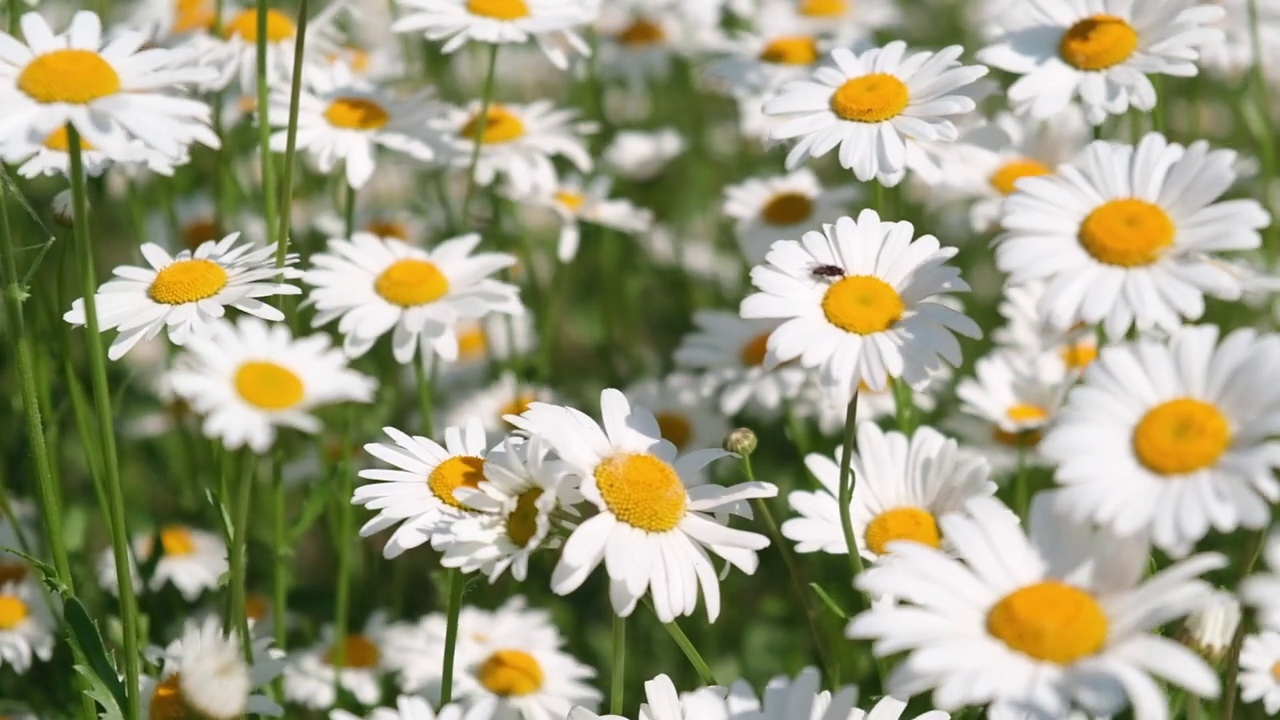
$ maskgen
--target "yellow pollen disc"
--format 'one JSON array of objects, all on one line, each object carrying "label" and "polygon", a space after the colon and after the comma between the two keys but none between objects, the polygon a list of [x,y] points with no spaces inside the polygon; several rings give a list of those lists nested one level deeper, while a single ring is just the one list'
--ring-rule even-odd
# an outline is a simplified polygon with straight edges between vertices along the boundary
[{"label": "yellow pollen disc", "polygon": [[178,525],[164,526],[160,531],[161,546],[164,555],[170,557],[179,557],[193,554],[197,548],[194,539],[188,528]]},{"label": "yellow pollen disc", "polygon": [[172,30],[172,34],[181,34],[197,30],[208,30],[213,26],[216,15],[214,3],[204,0],[175,0],[175,17]]},{"label": "yellow pollen disc", "polygon": [[403,224],[393,221],[382,221],[376,220],[368,223],[365,227],[365,231],[383,238],[389,238],[399,240],[404,242],[408,242],[410,238],[410,233],[407,227]]},{"label": "yellow pollen disc", "polygon": [[255,621],[262,621],[270,614],[270,605],[267,599],[261,595],[256,593],[249,593],[245,599],[245,611],[248,618]]},{"label": "yellow pollen disc", "polygon": [[798,12],[803,16],[828,18],[841,16],[848,12],[848,0],[801,0]]},{"label": "yellow pollen disc", "polygon": [[1280,661],[1278,661],[1271,666],[1270,673],[1275,680],[1280,681]]},{"label": "yellow pollen disc", "polygon": [[[343,662],[343,667],[350,668],[372,668],[378,664],[380,657],[380,652],[377,646],[364,635],[354,634],[346,636],[343,642],[344,657]],[[332,666],[337,663],[338,649],[335,644],[325,653],[325,662]]]},{"label": "yellow pollen disc", "polygon": [[458,333],[459,359],[475,361],[486,357],[488,353],[488,344],[487,337],[482,327],[474,327]]},{"label": "yellow pollen disc", "polygon": [[174,673],[156,686],[149,702],[149,715],[152,720],[186,720],[188,716],[186,705],[180,689],[180,673]]},{"label": "yellow pollen disc", "polygon": [[762,365],[765,359],[767,352],[767,342],[771,333],[766,332],[759,335],[747,342],[740,351],[740,359],[743,365],[747,367],[753,367]]},{"label": "yellow pollen disc", "polygon": [[436,265],[428,261],[410,258],[405,258],[395,262],[380,274],[375,282],[375,292],[388,302],[403,307],[410,307],[431,303],[446,295],[449,290],[449,282]]},{"label": "yellow pollen disc", "polygon": [[613,456],[600,463],[594,473],[601,496],[609,510],[622,522],[650,532],[666,532],[675,528],[684,516],[688,492],[673,467],[656,456],[642,453],[627,453]]},{"label": "yellow pollen disc", "polygon": [[938,549],[941,545],[940,535],[934,516],[926,510],[916,507],[900,507],[885,511],[877,516],[868,524],[864,537],[867,547],[873,552],[879,555],[885,554],[887,544],[894,541],[905,540],[914,541]]},{"label": "yellow pollen disc", "polygon": [[678,450],[683,450],[688,446],[693,434],[693,426],[690,420],[682,414],[670,412],[662,412],[655,415],[659,428],[661,436],[674,444]]},{"label": "yellow pollen disc", "polygon": [[519,415],[526,411],[531,403],[536,401],[537,397],[533,393],[525,392],[520,392],[508,402],[504,404],[499,413],[499,418],[509,415]]},{"label": "yellow pollen disc", "polygon": [[507,519],[506,529],[508,537],[512,543],[519,547],[525,547],[537,531],[537,523],[538,509],[535,505],[544,492],[540,489],[534,489],[524,492],[517,500],[516,507]]},{"label": "yellow pollen disc", "polygon": [[871,73],[847,81],[834,92],[830,100],[831,110],[840,118],[847,121],[866,123],[876,123],[889,120],[899,115],[909,105],[909,90],[901,80],[891,74],[881,73]]},{"label": "yellow pollen disc", "polygon": [[500,20],[514,20],[530,16],[529,8],[524,0],[468,0],[466,7],[471,14]]},{"label": "yellow pollen disc", "polygon": [[351,97],[341,97],[332,101],[324,113],[325,119],[333,126],[338,128],[369,131],[383,128],[389,121],[390,117],[388,113],[381,105],[367,98]]},{"label": "yellow pollen disc", "polygon": [[[525,128],[523,122],[518,117],[499,105],[491,105],[487,112],[483,135],[479,137],[482,144],[499,144],[513,141],[525,135]],[[478,112],[468,120],[459,133],[462,137],[475,141],[479,133],[480,118]]]},{"label": "yellow pollen disc", "polygon": [[829,322],[847,332],[866,335],[884,331],[893,326],[901,317],[905,310],[901,297],[891,286],[874,276],[846,276],[830,286],[825,293],[822,303],[822,309]]},{"label": "yellow pollen disc", "polygon": [[188,249],[196,249],[206,241],[220,239],[222,236],[213,218],[199,218],[188,223],[182,228],[183,242]]},{"label": "yellow pollen disc", "polygon": [[1090,341],[1081,341],[1076,343],[1066,344],[1059,349],[1060,356],[1069,369],[1076,370],[1082,370],[1097,358],[1098,351],[1096,344]]},{"label": "yellow pollen disc", "polygon": [[1099,262],[1124,267],[1149,265],[1157,261],[1165,249],[1173,244],[1176,228],[1168,214],[1157,205],[1138,199],[1122,199],[1110,201],[1096,208],[1083,220],[1078,233],[1078,239],[1084,249]]},{"label": "yellow pollen disc", "polygon": [[559,191],[554,194],[554,200],[562,207],[571,212],[576,212],[580,210],[585,202],[585,196],[580,193],[572,191]]},{"label": "yellow pollen disc", "polygon": [[806,195],[796,192],[783,192],[772,197],[763,208],[760,214],[765,223],[775,226],[788,226],[797,224],[809,219],[813,211],[813,204],[811,199]]},{"label": "yellow pollen disc", "polygon": [[1022,178],[1049,175],[1052,171],[1042,163],[1028,158],[1023,158],[1006,163],[996,170],[990,178],[991,185],[1003,195],[1008,195],[1014,192],[1016,182]]},{"label": "yellow pollen disc", "polygon": [[818,51],[816,39],[811,36],[788,36],[776,38],[768,43],[762,50],[759,56],[760,60],[771,63],[789,65],[810,65],[817,61]]},{"label": "yellow pollen disc", "polygon": [[270,411],[286,410],[301,402],[305,395],[302,381],[297,374],[285,367],[268,361],[251,361],[243,363],[236,373],[234,383],[238,393],[244,401],[260,409]]},{"label": "yellow pollen disc", "polygon": [[544,677],[543,671],[536,659],[528,653],[513,649],[496,650],[477,669],[476,676],[482,685],[492,693],[502,696],[520,696],[535,692],[543,685]]},{"label": "yellow pollen disc", "polygon": [[1046,420],[1049,414],[1046,408],[1032,404],[1018,403],[1009,407],[1006,411],[1006,415],[1009,420],[1016,422],[1034,422]]},{"label": "yellow pollen disc", "polygon": [[0,595],[0,630],[11,630],[17,627],[28,617],[29,611],[26,603],[16,597],[8,595]]},{"label": "yellow pollen disc", "polygon": [[1063,36],[1059,45],[1060,56],[1068,64],[1082,71],[1100,71],[1126,61],[1138,47],[1139,38],[1135,29],[1122,18],[1108,15],[1096,15],[1076,22]]},{"label": "yellow pollen disc", "polygon": [[28,569],[25,563],[19,562],[0,562],[0,587],[12,583],[17,583],[23,581],[26,577],[28,573]]},{"label": "yellow pollen disc", "polygon": [[659,24],[643,19],[636,19],[633,23],[620,32],[617,36],[618,43],[629,46],[638,46],[658,44],[665,40],[666,36],[664,30]]},{"label": "yellow pollen disc", "polygon": [[1176,475],[1188,473],[1213,465],[1231,444],[1231,432],[1228,421],[1218,409],[1209,403],[1189,398],[1179,398],[1161,404],[1148,411],[1135,427],[1132,443],[1137,459],[1148,469],[1160,475]]},{"label": "yellow pollen disc", "polygon": [[[55,151],[64,152],[70,152],[69,134],[65,125],[56,129],[48,135],[44,143],[47,148]],[[82,151],[91,151],[95,149],[93,145],[82,138],[81,139],[81,147]]]},{"label": "yellow pollen disc", "polygon": [[992,432],[992,439],[996,442],[1013,448],[1031,448],[1037,446],[1043,436],[1043,432],[1037,429],[1014,433],[1002,430],[998,426],[994,426]]},{"label": "yellow pollen disc", "polygon": [[430,474],[427,479],[428,487],[439,500],[452,507],[465,510],[469,509],[455,498],[453,492],[459,488],[464,487],[475,489],[484,478],[482,470],[484,462],[482,458],[471,456],[453,456],[440,463]]},{"label": "yellow pollen disc", "polygon": [[987,631],[1011,648],[1038,660],[1066,664],[1097,653],[1106,644],[1109,620],[1097,602],[1089,593],[1054,580],[1049,580],[1016,590],[1003,598],[992,607],[987,616]]},{"label": "yellow pollen disc", "polygon": [[86,104],[103,97],[114,95],[121,90],[120,78],[114,68],[96,52],[76,49],[61,49],[36,56],[17,77],[17,87],[27,95],[39,103],[55,103]]},{"label": "yellow pollen disc", "polygon": [[[256,10],[244,10],[224,25],[224,37],[228,39],[238,35],[247,43],[255,43],[258,38],[258,16]],[[287,15],[276,9],[268,9],[266,18],[267,24],[267,40],[271,43],[277,43],[293,38],[296,32],[296,28],[293,22]]]},{"label": "yellow pollen disc", "polygon": [[228,274],[218,263],[205,259],[178,260],[158,271],[148,290],[149,297],[156,302],[171,305],[178,305],[194,302],[212,297],[224,288],[228,281]]}]

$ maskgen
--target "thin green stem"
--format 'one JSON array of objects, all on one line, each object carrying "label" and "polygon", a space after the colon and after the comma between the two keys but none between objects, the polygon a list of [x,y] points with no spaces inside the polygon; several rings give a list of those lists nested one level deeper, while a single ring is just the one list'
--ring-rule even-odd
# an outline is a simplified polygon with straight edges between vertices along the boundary
[{"label": "thin green stem", "polygon": [[492,100],[492,96],[495,85],[497,57],[500,44],[491,44],[489,53],[488,67],[482,91],[480,109],[475,121],[476,125],[474,133],[471,138],[474,144],[469,163],[467,182],[461,209],[459,222],[470,227],[470,209],[476,184],[475,173],[484,140],[488,119],[488,113]]},{"label": "thin green stem", "polygon": [[106,355],[100,331],[96,305],[96,285],[93,250],[89,234],[87,191],[80,136],[73,124],[67,124],[74,210],[74,234],[81,276],[93,400],[97,418],[96,432],[100,434],[102,457],[108,504],[104,509],[108,519],[120,601],[123,632],[126,697],[125,720],[136,720],[140,715],[139,681],[140,671],[138,606],[133,584],[123,497],[115,437],[114,420],[106,368]]},{"label": "thin green stem", "polygon": [[426,357],[419,357],[414,360],[416,382],[418,395],[419,409],[421,417],[419,424],[423,435],[429,438],[433,438],[433,418],[434,380],[438,359],[434,359],[431,371],[428,373],[424,365]]},{"label": "thin green stem", "polygon": [[694,667],[703,685],[712,686],[718,684],[709,666],[691,641],[675,620],[664,624],[664,627]]},{"label": "thin green stem", "polygon": [[864,570],[852,527],[850,508],[854,483],[851,464],[852,456],[856,447],[856,436],[857,390],[847,406],[841,453],[838,492],[838,499],[840,522],[846,546],[851,575],[850,583]]},{"label": "thin green stem", "polygon": [[305,42],[308,19],[308,0],[299,0],[299,5],[295,41],[288,121],[286,133],[286,147],[281,188],[281,209],[276,237],[280,244],[277,248],[277,261],[280,265],[280,254],[287,251],[291,230],[291,220],[294,176],[296,165],[297,141],[297,129],[300,110],[300,98],[304,60]]},{"label": "thin green stem", "polygon": [[[231,615],[228,619],[228,627],[237,629],[242,639],[246,661],[253,662],[246,602],[247,592],[247,551],[252,490],[255,480],[256,456],[247,448],[241,455],[239,480],[236,489],[237,494],[233,520],[233,536],[229,552],[229,580],[231,595]],[[223,461],[230,463],[234,461],[235,455],[227,452]]]},{"label": "thin green stem", "polygon": [[[1247,628],[1245,617],[1238,624],[1227,654],[1227,663],[1223,688],[1223,720],[1234,720],[1237,706],[1239,664],[1242,647]],[[1245,546],[1243,556],[1248,558],[1237,578],[1241,580],[1249,576],[1261,553],[1266,529],[1251,532]]]},{"label": "thin green stem", "polygon": [[913,434],[918,424],[914,402],[914,392],[909,383],[902,379],[890,378],[890,384],[895,399],[896,421],[899,430],[909,436]]},{"label": "thin green stem", "polygon": [[8,0],[8,34],[15,36],[19,33],[19,20],[23,9],[21,0]]},{"label": "thin green stem", "polygon": [[278,237],[277,217],[278,188],[275,181],[273,156],[270,147],[271,129],[269,115],[269,86],[267,80],[268,0],[257,0],[256,10],[257,14],[256,67],[257,72],[256,93],[257,106],[256,110],[260,160],[263,210],[269,245],[276,243],[276,267],[283,266],[288,243]]},{"label": "thin green stem", "polygon": [[610,712],[618,716],[623,712],[625,683],[626,633],[626,618],[614,614],[613,621],[610,696]]},{"label": "thin green stem", "polygon": [[463,593],[466,581],[462,573],[458,568],[449,570],[450,580],[450,593],[447,611],[447,623],[440,693],[442,706],[450,702],[452,697],[455,658],[457,646],[458,625]]}]

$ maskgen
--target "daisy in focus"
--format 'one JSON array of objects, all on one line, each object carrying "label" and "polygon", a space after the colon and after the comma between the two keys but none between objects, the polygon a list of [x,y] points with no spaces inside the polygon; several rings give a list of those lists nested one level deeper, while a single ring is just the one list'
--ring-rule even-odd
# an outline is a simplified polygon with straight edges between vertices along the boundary
[{"label": "daisy in focus", "polygon": [[[291,267],[277,268],[275,260],[276,246],[256,248],[250,242],[241,242],[238,231],[219,240],[204,242],[193,251],[184,250],[172,256],[155,243],[144,243],[139,250],[151,268],[121,266],[112,270],[116,278],[101,285],[95,298],[99,331],[118,330],[119,334],[108,350],[109,359],[118,360],[140,341],[154,338],[163,330],[174,345],[183,346],[193,337],[207,332],[212,321],[225,316],[227,306],[273,322],[284,320],[283,313],[258,298],[301,293],[295,285],[273,281],[278,277],[293,279],[301,277],[301,272]],[[75,326],[86,326],[84,300],[77,298],[62,319]],[[286,263],[292,265],[297,256],[287,256]]]},{"label": "daisy in focus", "polygon": [[560,217],[561,227],[557,245],[557,258],[562,262],[570,262],[576,257],[581,237],[580,223],[588,223],[629,234],[647,232],[652,226],[652,212],[634,205],[628,200],[608,197],[613,181],[607,176],[599,176],[585,183],[582,177],[571,176],[563,179],[553,190],[512,198],[520,202],[553,210]]},{"label": "daisy in focus", "polygon": [[[156,593],[168,584],[172,584],[187,602],[195,602],[205,591],[216,590],[228,568],[226,544],[218,534],[186,525],[174,523],[160,527],[155,533],[136,535],[132,544],[131,570],[135,589],[140,588],[137,563],[150,565],[155,549],[155,539],[159,539],[161,555],[155,563],[146,588]],[[101,554],[97,569],[100,585],[110,593],[118,593],[116,565],[112,551],[108,548]]]},{"label": "daisy in focus", "polygon": [[229,450],[245,446],[260,454],[266,452],[275,440],[277,427],[288,427],[313,434],[321,430],[321,422],[311,412],[321,406],[342,402],[371,402],[377,381],[347,367],[347,359],[340,350],[331,347],[328,335],[318,334],[295,339],[284,324],[269,325],[258,318],[243,317],[235,324],[225,321],[211,322],[207,333],[191,338],[170,374],[173,389],[202,419],[205,436],[220,439]]},{"label": "daisy in focus", "polygon": [[797,395],[810,373],[794,364],[783,364],[770,368],[765,367],[768,338],[781,322],[774,320],[746,320],[731,312],[699,309],[693,316],[695,330],[684,337],[673,358],[678,367],[701,372],[706,392],[717,398],[720,411],[728,418],[743,412],[769,420],[781,414],[783,404]]},{"label": "daisy in focus", "polygon": [[905,174],[907,163],[906,139],[925,141],[955,141],[960,134],[948,117],[974,111],[974,100],[956,92],[987,74],[985,66],[963,66],[957,61],[964,49],[954,45],[940,51],[908,53],[905,43],[898,41],[858,54],[840,47],[830,53],[834,66],[819,67],[808,79],[788,82],[764,104],[764,113],[788,118],[770,132],[770,140],[798,140],[786,156],[786,168],[793,171],[808,159],[821,157],[838,147],[841,167],[852,170],[859,181],[896,185]]},{"label": "daisy in focus", "polygon": [[[673,443],[661,437],[657,419],[646,409],[631,406],[621,391],[606,388],[601,394],[602,425],[574,408],[534,403],[524,414],[508,418],[518,429],[545,439],[581,483],[580,492],[599,512],[576,527],[563,547],[551,581],[552,590],[561,596],[576,590],[603,561],[610,578],[610,598],[615,614],[629,616],[642,596],[650,592],[656,614],[662,623],[695,612],[700,588],[710,621],[714,622],[720,611],[719,579],[706,551],[712,552],[747,574],[753,574],[759,562],[755,552],[769,545],[767,537],[727,527],[728,514],[750,514],[744,500],[775,496],[778,488],[770,483],[744,483],[726,487],[712,484],[691,486],[697,473],[709,463],[730,455],[721,449],[696,449],[679,457]],[[697,583],[684,581],[696,576]]]},{"label": "daisy in focus", "polygon": [[1280,498],[1280,485],[1272,474],[1280,464],[1280,443],[1272,437],[1280,426],[1280,390],[1265,379],[1280,360],[1280,338],[1241,328],[1220,339],[1217,326],[1197,326],[1181,329],[1166,343],[1148,340],[1107,347],[1085,375],[1083,384],[1075,388],[1039,447],[1044,456],[1057,463],[1056,480],[1062,487],[1055,502],[1079,521],[1091,520],[1122,536],[1149,533],[1154,544],[1174,555],[1183,555],[1211,530],[1229,532],[1241,527],[1260,530],[1271,520],[1270,506]]},{"label": "daisy in focus", "polygon": [[795,237],[809,231],[820,231],[823,225],[847,214],[861,193],[855,186],[842,186],[824,189],[815,173],[806,167],[782,176],[750,179],[725,188],[724,214],[735,222],[735,231],[739,247],[749,265],[762,264],[771,244],[780,239]]},{"label": "daisy in focus", "polygon": [[31,667],[34,658],[46,662],[52,658],[55,641],[54,633],[57,628],[37,585],[28,581],[13,581],[0,584],[0,668],[7,667],[19,675],[25,674]]},{"label": "daisy in focus", "polygon": [[327,625],[322,629],[319,641],[311,647],[291,654],[283,672],[284,698],[289,702],[314,710],[323,710],[333,707],[337,701],[336,693],[338,685],[364,706],[373,706],[381,697],[381,678],[389,668],[383,650],[390,632],[383,613],[375,612],[366,622],[362,630],[348,634],[345,638],[337,639],[333,625]]},{"label": "daisy in focus", "polygon": [[446,40],[440,52],[449,55],[470,41],[494,45],[520,44],[533,40],[558,69],[568,69],[571,53],[582,56],[590,55],[590,45],[573,29],[588,22],[590,18],[586,4],[578,0],[443,0],[398,0],[407,11],[392,24],[391,31],[399,33],[422,32],[429,41]]},{"label": "daisy in focus", "polygon": [[845,632],[850,638],[874,640],[873,652],[878,656],[908,652],[886,680],[886,691],[899,698],[932,690],[933,705],[945,711],[992,703],[992,711],[1014,709],[1048,717],[1065,717],[1073,707],[1095,715],[1114,715],[1129,704],[1136,720],[1167,718],[1168,699],[1157,678],[1201,697],[1217,697],[1220,683],[1214,671],[1190,649],[1156,633],[1162,624],[1190,613],[1211,588],[1197,577],[1227,564],[1220,554],[1202,554],[1174,564],[1144,580],[1149,551],[1141,540],[1120,540],[1106,532],[1072,524],[1055,514],[1047,496],[1032,500],[1028,535],[1008,508],[992,497],[969,500],[966,513],[943,516],[938,522],[956,557],[918,543],[895,543],[894,562],[881,564],[859,576],[856,585],[866,592],[896,596],[902,604],[879,606],[856,616]]},{"label": "daisy in focus", "polygon": [[802,366],[820,369],[822,382],[847,404],[862,383],[875,392],[886,389],[889,378],[901,378],[914,386],[943,364],[960,365],[960,346],[953,333],[979,338],[982,330],[967,316],[939,302],[943,293],[969,291],[958,270],[946,264],[959,251],[944,247],[930,234],[914,239],[911,222],[883,222],[875,211],[866,209],[855,219],[846,216],[819,232],[807,232],[800,241],[782,240],[772,245],[766,263],[751,270],[752,282],[760,291],[743,299],[739,313],[745,318],[786,319],[767,339],[766,368],[797,358]]},{"label": "daisy in focus", "polygon": [[1208,143],[1200,140],[1186,147],[1169,142],[1159,133],[1149,133],[1136,147],[1103,141],[1092,142],[1077,161],[1060,167],[1055,175],[1024,178],[1005,202],[1000,222],[1006,231],[996,239],[996,261],[1012,286],[1041,279],[1048,283],[1040,302],[1041,313],[1059,330],[1079,324],[1102,324],[1110,338],[1120,338],[1134,324],[1173,331],[1185,320],[1197,320],[1204,312],[1204,295],[1234,301],[1242,294],[1241,279],[1215,260],[1221,252],[1256,249],[1262,244],[1258,230],[1270,224],[1270,216],[1257,201],[1246,199],[1217,201],[1236,181],[1234,150],[1210,150]]}]

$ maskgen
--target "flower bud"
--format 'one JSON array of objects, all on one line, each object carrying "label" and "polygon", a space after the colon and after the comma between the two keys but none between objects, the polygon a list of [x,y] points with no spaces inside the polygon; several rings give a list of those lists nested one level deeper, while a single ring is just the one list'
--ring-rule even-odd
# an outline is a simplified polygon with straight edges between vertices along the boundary
[{"label": "flower bud", "polygon": [[1214,590],[1204,596],[1199,606],[1186,619],[1178,634],[1178,640],[1195,651],[1211,663],[1216,664],[1221,662],[1230,646],[1234,635],[1241,620],[1241,607],[1234,595],[1223,590]]},{"label": "flower bud", "polygon": [[723,447],[726,451],[744,456],[748,456],[756,450],[758,443],[757,437],[753,431],[748,428],[739,428],[732,431],[726,436]]}]

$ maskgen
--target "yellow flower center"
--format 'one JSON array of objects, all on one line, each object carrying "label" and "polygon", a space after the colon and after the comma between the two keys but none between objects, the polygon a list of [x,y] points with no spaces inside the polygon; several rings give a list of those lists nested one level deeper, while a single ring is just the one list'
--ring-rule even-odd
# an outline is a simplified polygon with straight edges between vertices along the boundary
[{"label": "yellow flower center", "polygon": [[827,320],[837,327],[847,332],[866,335],[884,331],[893,326],[901,317],[905,310],[901,297],[891,286],[875,276],[860,275],[856,276],[845,276],[827,289],[822,302],[822,308]]},{"label": "yellow flower center", "polygon": [[165,679],[155,687],[149,703],[149,715],[152,720],[185,720],[189,717],[188,710],[180,688],[180,673],[175,673]]},{"label": "yellow flower center", "polygon": [[[366,636],[359,634],[352,634],[346,636],[342,642],[343,660],[342,666],[346,668],[371,668],[376,666],[380,659],[380,652],[377,646]],[[339,648],[335,643],[326,653],[324,659],[329,666],[336,666]]]},{"label": "yellow flower center", "polygon": [[809,196],[796,192],[785,192],[773,196],[762,209],[760,214],[765,223],[775,226],[787,226],[794,225],[809,219],[813,211],[813,204]]},{"label": "yellow flower center", "polygon": [[501,20],[514,20],[530,16],[529,8],[524,0],[468,0],[466,7],[471,14]]},{"label": "yellow flower center", "polygon": [[213,26],[216,15],[214,3],[204,0],[175,0],[175,18],[171,33],[176,34],[182,34],[198,30],[208,30]]},{"label": "yellow flower center", "polygon": [[193,536],[188,528],[178,525],[164,526],[160,531],[161,548],[164,555],[168,557],[181,557],[193,554],[196,549],[196,544]]},{"label": "yellow flower center", "polygon": [[1149,265],[1157,261],[1167,247],[1173,244],[1176,228],[1168,214],[1157,205],[1142,200],[1129,198],[1109,201],[1093,210],[1083,221],[1078,232],[1079,241],[1084,249],[1099,262],[1124,267]]},{"label": "yellow flower center", "polygon": [[219,229],[213,218],[199,218],[187,223],[182,229],[183,242],[186,248],[194,250],[208,240],[216,240],[222,237]]},{"label": "yellow flower center", "polygon": [[654,455],[643,453],[623,453],[606,459],[596,467],[594,474],[601,496],[609,510],[622,522],[650,532],[666,532],[675,528],[684,516],[688,492],[673,467]]},{"label": "yellow flower center", "polygon": [[22,624],[29,615],[29,610],[25,602],[15,596],[7,595],[0,595],[0,631],[12,630]]},{"label": "yellow flower center", "polygon": [[1101,71],[1128,60],[1137,48],[1139,40],[1136,30],[1123,19],[1109,15],[1096,15],[1076,22],[1062,37],[1059,47],[1060,56],[1068,64],[1082,71]]},{"label": "yellow flower center", "polygon": [[499,412],[499,419],[508,415],[519,415],[526,411],[531,403],[537,401],[537,396],[530,392],[519,392],[508,402],[503,405]]},{"label": "yellow flower center", "polygon": [[523,122],[518,117],[499,105],[493,105],[488,108],[482,136],[480,132],[480,117],[478,112],[472,115],[460,131],[462,137],[475,141],[479,136],[479,141],[483,144],[499,144],[513,141],[525,135],[525,128]]},{"label": "yellow flower center", "polygon": [[1270,673],[1275,680],[1280,681],[1280,661],[1278,661],[1271,666]]},{"label": "yellow flower center", "polygon": [[88,104],[94,100],[116,94],[121,90],[120,78],[114,68],[95,51],[76,49],[60,49],[36,56],[17,77],[17,88],[39,103]]},{"label": "yellow flower center", "polygon": [[[229,39],[238,34],[246,43],[256,43],[258,39],[258,15],[256,9],[242,11],[225,25],[223,33],[225,38]],[[278,43],[293,38],[296,32],[296,28],[293,21],[281,11],[274,9],[268,9],[266,19],[268,43]]]},{"label": "yellow flower center", "polygon": [[1003,598],[992,607],[987,616],[987,631],[1011,648],[1038,660],[1066,664],[1097,653],[1105,644],[1108,631],[1108,619],[1097,601],[1089,593],[1053,579],[1018,589]]},{"label": "yellow flower center", "polygon": [[179,260],[158,271],[148,290],[149,297],[156,302],[171,305],[177,305],[195,302],[214,296],[225,287],[228,281],[228,275],[222,266],[210,260],[197,258],[186,260]]},{"label": "yellow flower center", "polygon": [[811,36],[786,36],[777,38],[768,43],[762,50],[759,57],[762,61],[776,64],[793,65],[810,65],[817,61],[818,55],[817,40]]},{"label": "yellow flower center", "polygon": [[445,296],[449,290],[449,281],[435,264],[425,260],[406,258],[395,262],[380,274],[374,283],[377,294],[390,303],[404,307],[411,307],[431,303]]},{"label": "yellow flower center", "polygon": [[801,0],[799,7],[799,13],[803,16],[828,18],[841,16],[848,12],[849,7],[848,0]]},{"label": "yellow flower center", "polygon": [[408,242],[410,238],[410,233],[408,228],[404,224],[393,221],[375,220],[366,224],[365,231],[383,238],[389,238],[399,240],[404,242]]},{"label": "yellow flower center", "polygon": [[245,610],[247,618],[259,622],[263,620],[270,614],[270,605],[267,599],[260,594],[256,593],[248,593],[245,599]]},{"label": "yellow flower center", "polygon": [[536,659],[528,653],[513,649],[496,650],[477,669],[476,676],[482,685],[491,692],[500,696],[520,696],[536,692],[544,683],[544,673]]},{"label": "yellow flower center", "polygon": [[269,361],[249,361],[242,364],[236,373],[234,382],[237,392],[245,402],[260,409],[270,411],[286,410],[301,402],[304,397],[304,386],[300,377],[290,369]]},{"label": "yellow flower center", "polygon": [[580,210],[585,202],[585,196],[578,192],[561,190],[554,194],[554,200],[562,207],[570,212],[576,212]]},{"label": "yellow flower center", "polygon": [[753,367],[762,365],[767,354],[767,345],[768,339],[771,333],[766,332],[759,335],[747,342],[740,351],[740,359],[743,365],[747,367]]},{"label": "yellow flower center", "polygon": [[538,509],[536,504],[544,492],[540,489],[533,489],[521,494],[517,500],[516,506],[507,519],[506,530],[508,537],[512,543],[521,548],[525,547],[536,533],[537,527]]},{"label": "yellow flower center", "polygon": [[634,46],[654,45],[663,42],[666,37],[664,30],[659,24],[641,18],[635,20],[617,35],[617,41],[623,45]]},{"label": "yellow flower center", "polygon": [[341,97],[332,101],[324,113],[325,119],[334,127],[346,129],[371,131],[384,127],[389,121],[390,117],[387,111],[379,104],[367,98],[351,97]]},{"label": "yellow flower center", "polygon": [[1163,475],[1176,475],[1188,473],[1213,465],[1231,444],[1231,432],[1228,421],[1218,409],[1209,403],[1189,398],[1180,398],[1160,404],[1146,413],[1134,430],[1132,442],[1134,451],[1139,461],[1152,472]]},{"label": "yellow flower center", "polygon": [[487,337],[482,327],[476,326],[463,331],[458,334],[459,356],[460,361],[473,361],[485,358],[488,353],[488,344]]},{"label": "yellow flower center", "polygon": [[847,81],[834,92],[830,100],[830,108],[840,118],[847,121],[866,123],[876,123],[889,120],[901,114],[909,102],[909,89],[900,79],[888,73],[871,73]]},{"label": "yellow flower center", "polygon": [[1008,195],[1014,192],[1016,181],[1026,177],[1033,177],[1046,175],[1052,172],[1048,167],[1037,161],[1026,157],[1008,162],[995,171],[990,178],[990,183],[1001,195]]},{"label": "yellow flower center", "polygon": [[935,517],[928,511],[918,507],[901,507],[888,510],[876,516],[867,526],[864,537],[867,547],[879,556],[887,552],[887,544],[894,541],[905,540],[913,541],[935,548],[941,547],[941,540]]},{"label": "yellow flower center", "polygon": [[475,489],[483,479],[483,459],[475,456],[453,456],[440,463],[430,474],[427,479],[428,488],[439,500],[454,508],[465,510],[470,509],[455,498],[453,494],[456,489],[463,487]]},{"label": "yellow flower center", "polygon": [[1006,415],[1008,419],[1014,422],[1024,423],[1045,421],[1048,417],[1049,413],[1047,409],[1039,405],[1023,403],[1018,403],[1009,407],[1006,411]]},{"label": "yellow flower center", "polygon": [[1098,349],[1094,342],[1086,340],[1063,345],[1059,350],[1059,355],[1070,370],[1082,370],[1098,357]]},{"label": "yellow flower center", "polygon": [[[70,148],[69,133],[65,125],[56,129],[47,136],[44,143],[46,148],[60,152],[69,152]],[[93,145],[82,138],[80,139],[82,151],[91,151],[95,149]]]},{"label": "yellow flower center", "polygon": [[655,415],[659,428],[661,436],[674,444],[678,450],[683,450],[688,446],[693,434],[693,426],[691,421],[684,415],[672,412],[662,412]]}]

